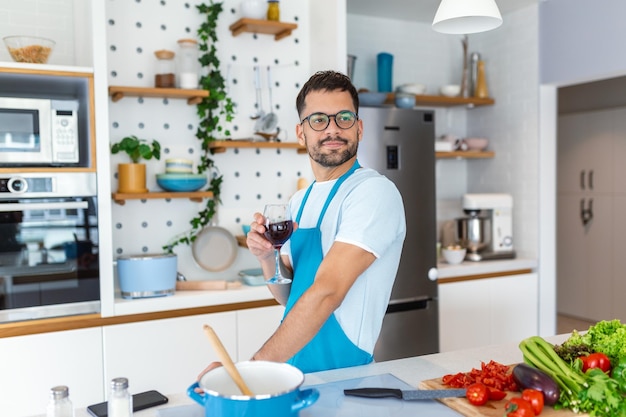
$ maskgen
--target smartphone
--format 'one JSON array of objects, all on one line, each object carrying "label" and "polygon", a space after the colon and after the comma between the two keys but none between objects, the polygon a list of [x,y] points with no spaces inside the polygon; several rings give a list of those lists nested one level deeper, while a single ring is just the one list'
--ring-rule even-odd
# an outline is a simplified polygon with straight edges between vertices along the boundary
[{"label": "smartphone", "polygon": [[[133,401],[133,411],[137,411],[156,406],[164,404],[168,402],[168,398],[155,390],[148,391],[132,395]],[[107,402],[104,402],[92,405],[87,407],[87,411],[94,417],[107,417],[108,413]]]}]

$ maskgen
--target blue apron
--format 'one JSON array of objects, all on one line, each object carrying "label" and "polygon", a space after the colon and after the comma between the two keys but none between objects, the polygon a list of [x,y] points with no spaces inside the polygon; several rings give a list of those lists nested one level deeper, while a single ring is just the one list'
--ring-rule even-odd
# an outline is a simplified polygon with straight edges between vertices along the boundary
[{"label": "blue apron", "polygon": [[[287,362],[295,366],[305,373],[321,371],[331,369],[367,364],[373,361],[372,355],[359,348],[351,342],[339,324],[333,312],[313,339],[291,358]],[[298,228],[291,237],[291,250],[294,274],[291,290],[286,306],[285,317],[301,296],[313,283],[318,269],[323,259],[322,239],[320,227],[325,213],[330,203],[340,186],[356,169],[361,168],[357,160],[352,168],[338,179],[327,198],[319,217],[316,227],[306,229]],[[313,183],[306,192],[295,220],[299,223],[305,204],[312,189]]]}]

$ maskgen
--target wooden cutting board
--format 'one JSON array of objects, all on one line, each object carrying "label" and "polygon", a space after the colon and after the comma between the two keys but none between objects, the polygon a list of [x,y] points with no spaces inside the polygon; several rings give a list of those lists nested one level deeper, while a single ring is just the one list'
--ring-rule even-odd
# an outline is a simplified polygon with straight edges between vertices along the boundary
[{"label": "wooden cutting board", "polygon": [[[466,398],[447,398],[438,400],[459,413],[467,417],[503,417],[505,414],[504,409],[507,399],[520,395],[520,393],[507,392],[507,397],[499,401],[490,401],[486,404],[482,406],[475,406],[469,403]],[[588,417],[588,414],[577,414],[569,410],[555,410],[551,407],[545,406],[539,417]],[[446,389],[450,387],[443,384],[441,378],[422,381],[419,385],[419,389]]]}]

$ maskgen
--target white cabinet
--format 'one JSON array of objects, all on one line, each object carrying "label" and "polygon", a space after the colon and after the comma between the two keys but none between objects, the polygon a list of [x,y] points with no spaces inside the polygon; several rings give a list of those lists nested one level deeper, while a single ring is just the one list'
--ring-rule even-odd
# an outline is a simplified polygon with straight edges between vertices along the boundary
[{"label": "white cabinet", "polygon": [[203,330],[204,324],[208,324],[214,329],[228,352],[237,352],[236,327],[236,312],[227,312],[166,319],[108,326],[103,329],[104,347],[104,380],[109,381],[116,377],[128,377],[131,391],[135,393],[155,389],[165,394],[185,391],[196,379],[198,375],[209,363],[219,360]]},{"label": "white cabinet", "polygon": [[444,352],[493,344],[518,342],[527,337],[538,334],[538,277],[535,273],[443,283],[438,284],[439,300],[439,311],[440,351]]},{"label": "white cabinet", "polygon": [[102,349],[102,337],[101,328],[84,329],[6,338],[0,339],[0,393],[0,415],[16,417],[45,414],[45,409],[49,399],[50,388],[57,385],[65,385],[69,387],[71,400],[76,408],[83,407],[101,401],[103,390]]},{"label": "white cabinet", "polygon": [[241,310],[237,311],[237,330],[238,348],[237,355],[239,361],[244,361],[249,359],[259,350],[262,345],[274,332],[280,324],[284,313],[284,306],[278,306]]},{"label": "white cabinet", "polygon": [[626,288],[622,272],[626,266],[621,248],[626,226],[623,214],[626,207],[626,168],[623,162],[626,158],[626,107],[600,110],[558,116],[557,246],[557,309],[559,313],[594,321],[616,319],[626,320],[626,308],[620,296]]}]

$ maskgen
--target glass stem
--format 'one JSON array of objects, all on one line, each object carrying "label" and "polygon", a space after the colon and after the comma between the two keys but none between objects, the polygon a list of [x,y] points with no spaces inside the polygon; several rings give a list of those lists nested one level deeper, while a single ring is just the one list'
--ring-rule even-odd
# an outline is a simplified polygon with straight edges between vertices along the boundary
[{"label": "glass stem", "polygon": [[275,275],[276,277],[280,277],[282,275],[280,271],[280,253],[279,249],[275,249]]}]

